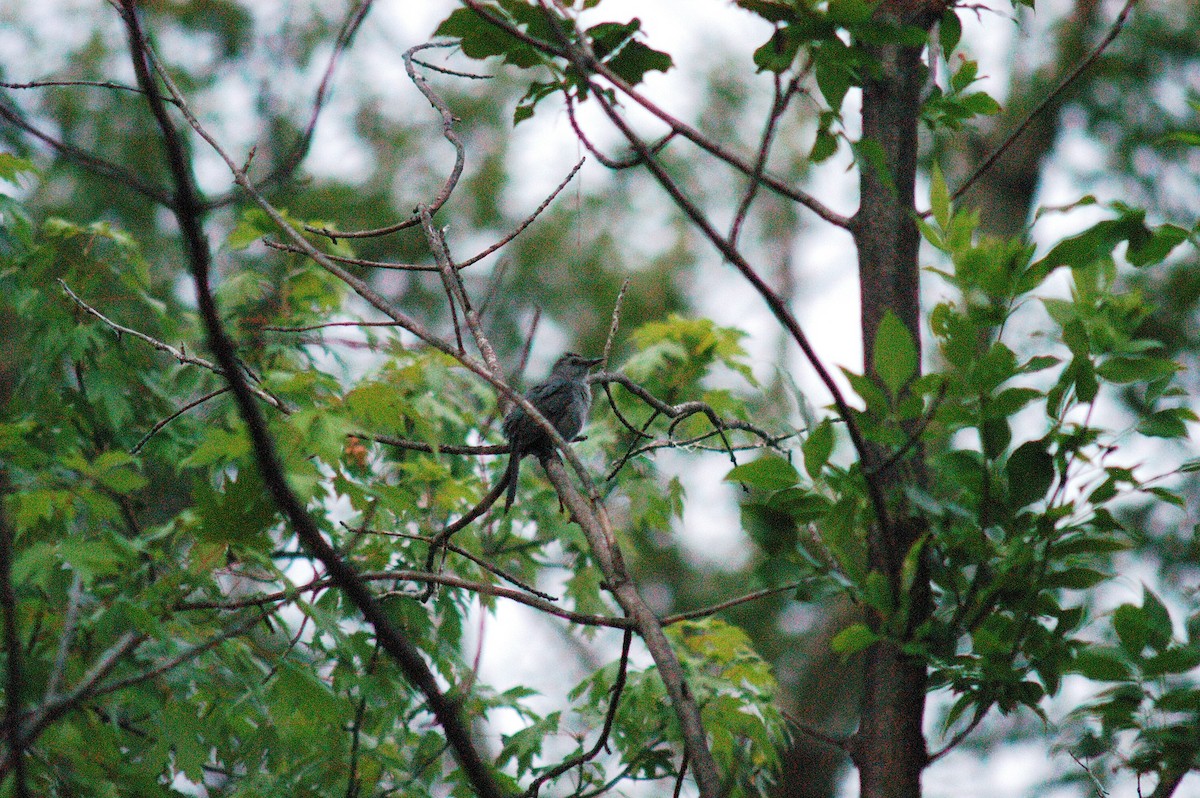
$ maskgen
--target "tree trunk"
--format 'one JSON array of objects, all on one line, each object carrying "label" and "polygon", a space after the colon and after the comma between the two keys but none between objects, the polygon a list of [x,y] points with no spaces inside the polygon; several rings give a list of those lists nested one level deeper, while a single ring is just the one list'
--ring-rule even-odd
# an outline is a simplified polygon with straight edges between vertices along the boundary
[{"label": "tree trunk", "polygon": [[[913,218],[919,110],[928,69],[920,62],[923,48],[890,44],[868,47],[880,66],[879,72],[864,79],[862,120],[863,140],[880,146],[882,167],[865,157],[860,165],[860,207],[854,223],[859,260],[862,328],[866,374],[875,377],[871,355],[880,322],[889,310],[901,321],[920,350],[919,235]],[[927,671],[924,661],[906,655],[895,642],[880,642],[867,649],[860,725],[852,741],[851,754],[859,771],[861,798],[920,798],[920,778],[928,757],[922,728],[927,686]],[[894,606],[908,606],[910,611],[902,634],[905,638],[929,613],[928,568],[922,564],[907,597],[902,596],[901,571],[906,556],[924,532],[925,524],[910,512],[902,488],[927,483],[923,448],[916,444],[894,463],[883,448],[867,452],[862,465],[867,478],[876,480],[887,500],[888,518],[875,520],[868,532],[869,568],[884,575],[895,599]],[[941,11],[941,4],[894,3],[880,8],[877,14],[900,24],[928,27]],[[905,426],[907,434],[919,435],[915,420]]]}]

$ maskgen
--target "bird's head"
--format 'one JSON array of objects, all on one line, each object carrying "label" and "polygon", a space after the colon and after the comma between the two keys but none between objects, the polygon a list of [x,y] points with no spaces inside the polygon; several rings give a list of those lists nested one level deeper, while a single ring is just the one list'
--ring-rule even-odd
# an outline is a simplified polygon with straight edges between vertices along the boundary
[{"label": "bird's head", "polygon": [[602,362],[602,358],[588,358],[573,352],[566,352],[557,360],[552,368],[552,373],[557,376],[568,379],[577,379],[583,377],[593,368]]}]

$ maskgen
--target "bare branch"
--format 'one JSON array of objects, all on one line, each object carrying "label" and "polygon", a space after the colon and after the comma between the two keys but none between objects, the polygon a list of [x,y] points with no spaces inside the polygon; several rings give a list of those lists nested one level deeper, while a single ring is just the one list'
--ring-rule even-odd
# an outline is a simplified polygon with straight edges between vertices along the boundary
[{"label": "bare branch", "polygon": [[[178,349],[137,330],[116,323],[78,297],[63,279],[59,278],[58,281],[70,298],[81,308],[114,330],[120,335],[127,334],[145,342],[153,347],[170,355],[181,363],[186,363],[200,367],[220,376],[225,376],[225,372],[217,365],[203,358],[188,354],[182,349]],[[291,412],[282,402],[256,386],[248,386],[249,390],[261,399],[284,413]]]},{"label": "bare branch", "polygon": [[984,161],[951,196],[952,201],[957,200],[980,178],[991,169],[1008,148],[1025,132],[1036,117],[1057,101],[1060,95],[1088,69],[1092,66],[1119,34],[1124,26],[1128,17],[1138,0],[1127,0],[1107,34],[1088,56],[1081,61],[1026,117],[1022,122]]},{"label": "bare branch", "polygon": [[[635,149],[644,155],[647,167],[679,207],[721,253],[743,276],[764,300],[773,314],[797,344],[822,383],[829,392],[853,442],[856,451],[863,462],[869,462],[868,449],[851,409],[831,375],[820,359],[804,331],[782,297],[771,288],[735,247],[726,240],[697,206],[689,199],[625,121],[605,98],[602,92],[597,91],[595,97],[608,116]],[[888,509],[882,492],[875,480],[866,479],[865,483],[877,520],[887,527]]]},{"label": "bare branch", "polygon": [[[416,53],[426,49],[453,46],[448,43],[426,43],[411,48],[403,54],[403,59],[410,79],[441,115],[443,137],[452,144],[456,153],[454,166],[434,198],[426,204],[430,214],[436,213],[449,198],[461,177],[465,162],[465,149],[453,126],[455,119],[445,102],[430,88],[426,80],[413,66],[413,58]],[[381,228],[362,231],[341,231],[304,226],[308,232],[328,237],[332,240],[377,237],[420,225],[420,216],[415,212],[409,219]]]},{"label": "bare branch", "polygon": [[623,639],[618,671],[612,688],[604,723],[600,735],[591,749],[577,756],[568,758],[534,780],[525,793],[526,798],[537,798],[542,785],[551,780],[597,757],[607,746],[608,740],[626,681],[632,637],[632,629],[626,629]]},{"label": "bare branch", "polygon": [[122,167],[112,163],[85,150],[55,138],[37,128],[26,120],[18,111],[5,102],[0,101],[0,118],[42,142],[67,159],[100,176],[125,186],[130,189],[167,208],[172,208],[174,203],[170,193]]},{"label": "bare branch", "polygon": [[561,191],[565,188],[578,172],[586,160],[580,159],[561,182],[541,204],[509,233],[476,255],[456,265],[455,269],[460,269],[470,266],[495,252],[516,238],[545,211]]},{"label": "bare branch", "polygon": [[228,391],[228,386],[223,386],[187,403],[165,418],[156,423],[130,450],[130,454],[137,454],[150,438],[172,421],[194,408]]},{"label": "bare branch", "polygon": [[[754,176],[754,165],[665,111],[627,82],[591,53],[564,38],[556,45],[528,35],[517,26],[493,14],[477,0],[460,0],[468,7],[491,24],[524,41],[539,50],[572,61],[583,74],[594,73],[599,75],[670,128],[672,132],[684,137],[707,152],[749,176]],[[772,190],[808,208],[830,224],[849,230],[853,227],[850,219],[835,212],[811,196],[788,185],[782,180],[764,172],[759,179]],[[547,18],[557,26],[558,20],[554,12],[547,10]],[[599,100],[603,95],[598,92],[592,96]],[[638,157],[645,158],[640,152]]]},{"label": "bare branch", "polygon": [[[109,81],[67,80],[60,80],[47,79],[43,80],[20,83],[0,82],[0,88],[17,89],[27,89],[53,87],[70,87],[74,86],[103,88],[140,94],[144,93],[140,88]],[[168,96],[159,95],[160,100],[174,104],[174,99]]]},{"label": "bare branch", "polygon": [[[435,265],[414,264],[371,260],[337,255],[325,252],[325,256],[333,261],[350,265],[389,270],[423,272],[437,272],[440,268]],[[263,238],[262,243],[267,247],[280,251],[307,256],[307,252],[301,248],[291,245]]]}]

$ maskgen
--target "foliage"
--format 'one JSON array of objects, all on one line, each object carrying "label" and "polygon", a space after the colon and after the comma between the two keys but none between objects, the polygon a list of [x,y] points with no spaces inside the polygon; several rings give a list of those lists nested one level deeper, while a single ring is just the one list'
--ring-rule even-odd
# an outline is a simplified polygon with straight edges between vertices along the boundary
[{"label": "foliage", "polygon": [[[817,413],[798,391],[795,413],[755,376],[745,332],[676,310],[670,287],[621,330],[598,411],[574,451],[586,472],[606,476],[581,492],[620,508],[611,551],[598,546],[570,496],[529,468],[512,513],[489,512],[444,540],[501,479],[500,431],[505,375],[485,373],[461,343],[481,317],[465,298],[484,286],[451,264],[426,282],[408,272],[394,302],[420,318],[339,338],[326,326],[336,318],[364,322],[361,256],[382,245],[329,231],[347,206],[325,209],[323,199],[352,189],[293,181],[222,219],[224,270],[216,284],[220,316],[237,344],[241,375],[262,403],[287,486],[432,670],[456,709],[487,733],[497,717],[513,721],[482,744],[504,789],[601,795],[643,780],[662,792],[701,768],[675,688],[687,687],[728,796],[769,792],[790,745],[777,676],[751,626],[722,611],[738,605],[775,623],[762,599],[846,599],[855,609],[828,637],[842,660],[898,650],[949,698],[941,729],[950,750],[995,710],[1054,723],[1049,710],[1070,678],[1098,686],[1062,723],[1066,751],[1165,781],[1200,762],[1197,615],[1179,638],[1166,601],[1146,587],[1141,601],[1098,615],[1097,597],[1141,534],[1125,511],[1134,501],[1165,510],[1188,505],[1178,481],[1200,463],[1158,468],[1142,447],[1184,443],[1194,421],[1183,362],[1152,325],[1158,297],[1128,288],[1124,274],[1155,272],[1195,245],[1195,228],[1163,222],[1131,203],[1079,201],[1105,217],[1047,246],[985,235],[933,166],[927,213],[913,213],[945,295],[927,311],[928,346],[895,308],[883,313],[860,370],[843,368],[832,405]],[[146,199],[119,224],[85,203],[68,212],[23,196],[46,192],[57,172],[0,152],[0,179],[24,188],[0,199],[0,311],[21,371],[0,393],[0,459],[15,598],[4,607],[20,636],[1,658],[9,740],[18,719],[27,789],[35,794],[228,795],[470,795],[475,788],[452,758],[425,691],[380,646],[362,614],[301,542],[272,493],[224,373],[204,358],[212,336],[180,294],[184,277]],[[514,127],[557,96],[616,114],[675,59],[650,45],[640,20],[581,22],[604,4],[582,0],[550,14],[540,2],[498,0],[454,9],[435,29],[464,55],[517,73]],[[851,92],[883,76],[879,47],[924,48],[933,37],[924,21],[898,19],[861,0],[808,3],[736,0],[771,31],[739,66],[775,83],[776,124],[806,76],[819,93],[798,160],[819,163],[847,149],[894,194],[898,183],[880,142],[852,136],[844,118]],[[632,539],[637,576],[675,565],[657,544],[681,526],[692,500],[655,454],[671,448],[687,469],[712,456],[727,458],[751,557],[729,605],[643,620],[608,565]],[[564,700],[549,710],[531,685],[502,690],[479,679],[474,628],[511,599],[535,608],[599,654]],[[920,122],[940,135],[955,135],[1001,109],[977,84],[979,65],[965,57],[921,99]],[[251,47],[252,14],[231,3],[152,11],[163,29],[208,31],[215,62],[237,62]],[[464,219],[470,212],[421,200],[396,248],[423,265],[447,241],[430,217]],[[703,171],[628,134],[637,159],[667,189]],[[893,521],[919,530],[895,574],[880,569],[876,533]],[[480,238],[505,225],[490,164],[475,173]],[[554,276],[611,304],[615,273],[585,262]],[[764,184],[770,131],[753,170],[707,139],[700,148],[751,183],[744,209]],[[682,201],[679,209],[744,276],[753,269],[732,233],[721,239]],[[961,45],[962,21],[948,8],[935,35],[946,61]],[[570,309],[598,317],[584,333],[597,350],[609,308]],[[610,645],[613,626],[641,639],[633,656]],[[185,93],[203,94],[215,77],[181,76]],[[66,107],[63,130],[101,129]],[[391,212],[390,186],[358,197]],[[438,96],[449,140],[459,106]],[[283,254],[256,246],[262,239],[293,241]],[[519,316],[511,310],[490,325],[513,332]],[[352,265],[341,273],[303,243]],[[316,25],[302,49],[315,51],[327,32]],[[672,273],[688,254],[661,256]],[[404,143],[429,161],[423,141]]]}]

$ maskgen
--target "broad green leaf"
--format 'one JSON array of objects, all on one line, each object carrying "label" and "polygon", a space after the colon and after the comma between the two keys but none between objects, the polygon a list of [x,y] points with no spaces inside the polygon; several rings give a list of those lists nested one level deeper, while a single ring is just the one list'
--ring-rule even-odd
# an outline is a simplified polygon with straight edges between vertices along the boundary
[{"label": "broad green leaf", "polygon": [[954,8],[947,8],[941,18],[938,31],[940,44],[942,52],[942,58],[948,60],[962,38],[962,24]]},{"label": "broad green leaf", "polygon": [[1029,441],[1018,447],[1009,457],[1005,467],[1009,488],[1010,507],[1018,509],[1045,498],[1055,479],[1055,472],[1053,460],[1046,450],[1045,445],[1042,441]]},{"label": "broad green leaf", "polygon": [[1123,604],[1116,609],[1113,614],[1113,627],[1116,632],[1122,648],[1133,657],[1139,657],[1147,644],[1149,637],[1148,627],[1149,623],[1145,613],[1142,608],[1129,604]]},{"label": "broad green leaf", "polygon": [[1092,646],[1083,649],[1078,653],[1071,667],[1071,671],[1082,675],[1094,681],[1121,682],[1132,680],[1132,673],[1127,659],[1119,650],[1107,647]]},{"label": "broad green leaf", "polygon": [[816,480],[827,463],[832,453],[834,444],[834,432],[832,422],[827,419],[815,426],[802,444],[803,459],[806,471],[811,479]]},{"label": "broad green leaf", "polygon": [[1172,438],[1186,438],[1188,434],[1185,421],[1196,421],[1196,414],[1189,409],[1180,407],[1160,410],[1150,414],[1138,424],[1137,430],[1148,437]]},{"label": "broad green leaf", "polygon": [[1107,359],[1095,369],[1099,377],[1109,382],[1122,384],[1137,382],[1145,382],[1170,376],[1182,369],[1179,364],[1171,360],[1163,358],[1115,356]]},{"label": "broad green leaf", "polygon": [[1146,678],[1155,678],[1168,674],[1185,674],[1200,666],[1200,648],[1193,646],[1176,646],[1165,650],[1144,660],[1141,667],[1142,673]]},{"label": "broad green leaf", "polygon": [[879,636],[875,633],[864,623],[854,623],[837,633],[832,639],[830,644],[833,651],[845,655],[851,655],[867,648],[879,640]]},{"label": "broad green leaf", "polygon": [[1110,579],[1111,575],[1094,569],[1079,567],[1069,567],[1064,569],[1047,573],[1041,583],[1044,588],[1051,589],[1062,588],[1080,590],[1087,589]]},{"label": "broad green leaf", "polygon": [[934,162],[931,172],[931,181],[930,198],[931,210],[935,219],[943,230],[947,229],[950,225],[951,211],[949,190],[938,164]]},{"label": "broad green leaf", "polygon": [[895,397],[915,374],[918,368],[918,354],[912,334],[892,311],[888,310],[884,314],[877,328],[873,345],[872,361],[875,372],[894,397]]},{"label": "broad green leaf", "polygon": [[778,490],[796,485],[800,479],[799,473],[789,461],[774,455],[765,455],[749,463],[730,469],[724,480],[740,483],[747,486],[771,491]]}]

